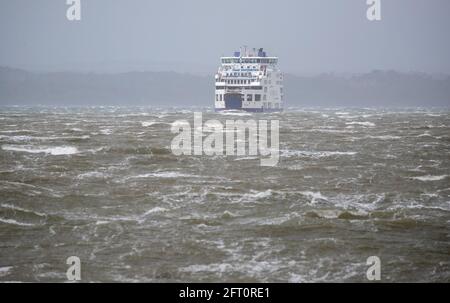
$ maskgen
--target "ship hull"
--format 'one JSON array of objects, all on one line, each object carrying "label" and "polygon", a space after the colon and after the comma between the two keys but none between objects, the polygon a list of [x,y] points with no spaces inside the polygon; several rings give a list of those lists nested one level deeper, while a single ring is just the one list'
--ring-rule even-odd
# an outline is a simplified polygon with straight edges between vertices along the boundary
[{"label": "ship hull", "polygon": [[215,112],[230,111],[242,111],[255,113],[276,112],[281,112],[284,110],[282,109],[273,109],[255,108],[241,108],[237,109],[221,108],[215,108]]}]

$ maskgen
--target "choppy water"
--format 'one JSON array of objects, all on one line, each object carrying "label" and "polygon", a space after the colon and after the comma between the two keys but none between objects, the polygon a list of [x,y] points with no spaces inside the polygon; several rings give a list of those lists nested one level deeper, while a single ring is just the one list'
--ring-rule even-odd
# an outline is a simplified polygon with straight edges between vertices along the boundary
[{"label": "choppy water", "polygon": [[170,123],[180,119],[193,120],[193,110],[154,110],[147,108],[87,108],[83,109],[45,108],[2,108],[0,114],[0,281],[66,281],[66,258],[73,255],[81,257],[83,281],[236,282],[366,281],[366,258],[375,254],[382,259],[382,281],[450,281],[450,112],[445,110],[407,109],[403,110],[341,109],[290,110],[280,114],[226,115],[206,111],[203,119],[280,119],[281,158],[278,167],[261,167],[258,159],[241,157],[174,156],[170,150]]}]

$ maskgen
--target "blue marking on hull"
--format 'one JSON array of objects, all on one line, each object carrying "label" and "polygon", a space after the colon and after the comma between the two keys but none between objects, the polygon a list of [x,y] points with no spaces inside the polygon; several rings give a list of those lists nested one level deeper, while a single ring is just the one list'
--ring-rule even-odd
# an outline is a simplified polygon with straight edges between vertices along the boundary
[{"label": "blue marking on hull", "polygon": [[243,97],[242,94],[238,93],[229,93],[224,95],[225,109],[231,110],[234,109],[238,110],[242,109],[242,101]]}]

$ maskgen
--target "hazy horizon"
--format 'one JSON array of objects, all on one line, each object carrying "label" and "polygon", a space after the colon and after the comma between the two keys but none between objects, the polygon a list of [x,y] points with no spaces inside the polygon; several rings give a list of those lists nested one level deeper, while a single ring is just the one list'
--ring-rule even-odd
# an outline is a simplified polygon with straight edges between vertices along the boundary
[{"label": "hazy horizon", "polygon": [[[216,71],[205,72],[185,71],[181,71],[170,69],[164,70],[150,69],[140,69],[118,70],[111,71],[109,70],[88,70],[72,68],[74,69],[60,69],[56,70],[48,69],[36,69],[16,66],[0,65],[0,68],[20,71],[38,74],[52,74],[57,73],[80,74],[111,75],[117,75],[131,73],[174,73],[182,75],[187,75],[203,77],[213,77]],[[326,72],[283,72],[284,75],[289,75],[301,77],[337,76],[342,78],[359,76],[379,72],[384,72],[388,73],[391,72],[408,75],[422,75],[440,78],[441,77],[450,77],[450,72],[433,72],[411,71],[403,71],[391,69],[374,69],[376,68],[370,70],[357,72],[336,72],[332,71]]]},{"label": "hazy horizon", "polygon": [[276,5],[269,1],[228,1],[226,5],[219,5],[213,1],[199,0],[187,2],[181,0],[153,2],[138,0],[124,2],[100,0],[94,1],[81,0],[81,21],[67,21],[66,16],[67,2],[50,0],[34,1],[18,0],[0,3],[0,65],[32,71],[63,71],[109,73],[137,71],[166,71],[207,75],[216,72],[220,56],[228,55],[241,46],[264,47],[269,53],[280,57],[280,67],[284,72],[299,75],[329,73],[346,74],[365,73],[376,70],[437,74],[450,74],[450,42],[444,30],[450,27],[450,2],[443,0],[420,1],[412,0],[382,1],[382,21],[371,22],[366,19],[366,0],[335,1],[318,0],[293,1],[279,1]]},{"label": "hazy horizon", "polygon": [[[5,105],[104,105],[201,106],[213,106],[214,77],[206,76],[172,72],[133,72],[109,74],[70,72],[36,73],[0,67],[0,104]],[[392,107],[405,106],[450,106],[450,76],[432,76],[425,74],[400,73],[393,71],[374,71],[369,73],[349,76],[341,76],[334,74],[323,74],[315,76],[298,76],[287,73],[284,78],[285,96],[285,106],[309,106],[313,105],[332,106],[388,106]]]}]

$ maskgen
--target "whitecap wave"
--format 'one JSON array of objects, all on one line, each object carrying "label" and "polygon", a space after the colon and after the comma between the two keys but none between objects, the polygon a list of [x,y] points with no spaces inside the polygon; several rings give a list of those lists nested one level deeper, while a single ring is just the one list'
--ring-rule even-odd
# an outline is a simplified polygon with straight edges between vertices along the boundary
[{"label": "whitecap wave", "polygon": [[329,201],[328,200],[328,198],[323,195],[319,192],[305,191],[303,191],[299,193],[311,199],[311,203],[315,203],[319,200]]},{"label": "whitecap wave", "polygon": [[0,267],[0,277],[3,277],[8,275],[13,267],[11,266],[3,266],[5,267]]},{"label": "whitecap wave", "polygon": [[143,121],[145,122],[141,122],[141,125],[144,127],[148,127],[156,124],[159,122],[151,121]]},{"label": "whitecap wave", "polygon": [[366,137],[366,138],[382,140],[394,140],[401,139],[401,137],[400,136],[388,135],[371,136],[373,135],[369,136]]},{"label": "whitecap wave", "polygon": [[0,139],[3,139],[9,141],[18,142],[37,141],[41,141],[62,140],[83,140],[88,139],[91,137],[89,135],[75,136],[52,136],[40,137],[28,136],[24,135],[10,136],[0,135]]},{"label": "whitecap wave", "polygon": [[107,128],[108,129],[102,129],[101,128],[100,133],[104,135],[109,135],[113,133],[113,132],[112,130]]},{"label": "whitecap wave", "polygon": [[419,135],[416,136],[418,137],[433,137],[430,133],[429,131],[425,131],[425,132]]},{"label": "whitecap wave", "polygon": [[1,204],[0,206],[5,209],[8,209],[22,212],[34,214],[38,216],[44,217],[47,216],[43,213],[37,212],[30,210],[19,207],[14,205],[8,204]]},{"label": "whitecap wave", "polygon": [[357,154],[357,152],[349,151],[342,152],[340,151],[311,151],[291,150],[281,150],[280,152],[280,156],[283,157],[306,157],[319,158],[337,156],[352,156]]},{"label": "whitecap wave", "polygon": [[21,226],[27,226],[25,227],[35,226],[35,224],[20,222],[13,219],[10,219],[0,218],[0,222],[2,223],[14,225]]},{"label": "whitecap wave", "polygon": [[142,174],[130,177],[131,178],[171,178],[190,177],[199,177],[196,175],[181,173],[173,171],[166,171],[164,172],[157,172]]},{"label": "whitecap wave", "polygon": [[[171,124],[166,122],[150,121],[145,121],[141,122],[141,124],[143,127],[148,127],[160,124],[161,125],[171,125]],[[176,126],[176,123],[175,124]]]},{"label": "whitecap wave", "polygon": [[90,171],[92,172],[88,172],[80,174],[77,177],[77,179],[94,178],[103,178],[107,175],[106,174],[101,172],[95,171]]},{"label": "whitecap wave", "polygon": [[369,127],[373,127],[376,125],[372,122],[365,121],[363,122],[354,121],[352,122],[347,122],[344,124],[349,125],[356,125]]},{"label": "whitecap wave", "polygon": [[249,193],[244,194],[239,201],[257,201],[255,200],[266,198],[272,195],[273,193],[271,189],[269,189],[265,191],[259,191],[251,190],[251,192]]},{"label": "whitecap wave", "polygon": [[11,141],[18,142],[28,141],[33,140],[33,137],[31,136],[22,135],[12,136],[0,135],[0,139]]},{"label": "whitecap wave", "polygon": [[2,149],[8,151],[23,152],[36,154],[37,153],[43,153],[53,155],[69,155],[76,154],[78,153],[78,149],[76,147],[70,146],[47,147],[43,148],[37,148],[30,146],[5,145],[4,146],[3,144]]},{"label": "whitecap wave", "polygon": [[424,176],[412,177],[411,179],[422,181],[424,182],[429,181],[439,181],[444,179],[448,177],[448,175],[434,175],[436,176],[431,175],[428,175]]},{"label": "whitecap wave", "polygon": [[145,216],[155,213],[160,212],[164,212],[168,211],[168,209],[160,207],[155,207],[151,209],[144,213],[144,217]]}]

